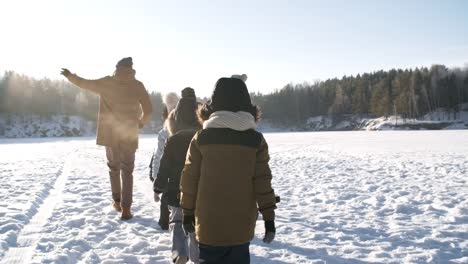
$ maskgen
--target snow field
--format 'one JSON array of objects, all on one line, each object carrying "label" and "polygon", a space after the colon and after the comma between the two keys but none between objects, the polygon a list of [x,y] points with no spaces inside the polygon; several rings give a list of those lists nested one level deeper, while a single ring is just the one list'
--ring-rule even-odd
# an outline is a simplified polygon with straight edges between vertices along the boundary
[{"label": "snow field", "polygon": [[[262,244],[263,221],[257,221],[256,236],[251,244],[252,263],[468,263],[468,152],[467,131],[420,131],[414,132],[338,132],[265,134],[270,149],[274,188],[282,200],[276,213],[277,237],[271,245]],[[148,165],[151,153],[156,141],[155,137],[144,137],[137,152],[134,179],[134,218],[126,222],[121,221],[118,213],[112,209],[104,149],[94,145],[94,139],[34,139],[0,140],[0,263],[170,263],[171,238],[168,232],[159,230],[157,222],[160,207],[152,199],[152,187],[148,177]]]},{"label": "snow field", "polygon": [[468,147],[465,139],[468,133],[464,131],[428,132],[401,132],[346,132],[278,134],[267,137],[272,155],[271,164],[275,178],[276,191],[283,199],[277,212],[278,232],[278,241],[269,252],[270,259],[291,263],[465,263],[468,259],[468,170]]}]

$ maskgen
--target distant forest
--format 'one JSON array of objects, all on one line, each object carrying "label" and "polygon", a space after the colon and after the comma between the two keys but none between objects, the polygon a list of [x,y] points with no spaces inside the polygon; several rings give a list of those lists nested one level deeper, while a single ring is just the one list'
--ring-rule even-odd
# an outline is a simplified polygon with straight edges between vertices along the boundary
[{"label": "distant forest", "polygon": [[[99,98],[93,93],[83,89],[79,89],[67,81],[59,80],[51,80],[47,78],[41,79],[36,79],[23,75],[18,74],[12,71],[6,71],[0,80],[0,114],[34,114],[46,117],[54,115],[72,115],[84,117],[86,119],[95,121],[97,117],[99,102]],[[153,92],[150,95],[154,108],[155,113],[162,113],[162,97],[160,93]],[[153,115],[155,121],[160,121],[160,115]]]},{"label": "distant forest", "polygon": [[387,71],[380,71],[354,76],[345,76],[340,79],[336,78],[311,84],[307,83],[294,85],[290,84],[275,92],[267,95],[257,94],[252,95],[255,101],[261,108],[263,113],[263,118],[283,124],[294,124],[303,122],[310,117],[322,115],[337,116],[356,114],[372,117],[399,115],[405,118],[418,118],[438,108],[444,108],[455,116],[458,111],[457,107],[462,103],[468,102],[468,68],[462,69],[458,68],[450,69],[443,65],[434,65],[429,68],[419,68],[406,70],[394,69]]},{"label": "distant forest", "polygon": [[[458,105],[468,102],[468,69],[454,68],[450,69],[443,65],[434,65],[429,68],[419,68],[406,70],[394,69],[387,71],[380,71],[320,81],[314,83],[290,84],[281,89],[269,94],[252,94],[253,101],[261,107],[263,118],[279,124],[299,124],[310,117],[322,115],[339,116],[355,114],[375,117],[392,115],[396,114],[406,118],[418,118],[438,108],[444,108],[456,115]],[[31,113],[47,116],[56,114],[81,116],[87,119],[95,120],[98,106],[98,97],[91,93],[75,87],[68,82],[45,79],[38,80],[7,70],[0,79],[0,114],[11,113]],[[150,96],[156,111],[153,117],[155,121],[159,120],[162,109],[162,98],[160,93],[153,92]]]}]

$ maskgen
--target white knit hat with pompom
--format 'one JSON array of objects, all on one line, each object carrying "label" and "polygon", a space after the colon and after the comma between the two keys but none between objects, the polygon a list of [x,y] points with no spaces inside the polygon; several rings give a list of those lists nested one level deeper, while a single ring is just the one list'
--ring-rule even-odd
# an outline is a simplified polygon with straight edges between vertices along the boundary
[{"label": "white knit hat with pompom", "polygon": [[236,74],[235,74],[231,76],[231,78],[235,78],[240,79],[245,82],[246,82],[246,81],[248,77],[246,74],[240,74],[242,75]]},{"label": "white knit hat with pompom", "polygon": [[171,112],[176,107],[179,100],[179,96],[175,93],[174,92],[170,92],[164,96],[163,101],[167,108],[168,112]]}]

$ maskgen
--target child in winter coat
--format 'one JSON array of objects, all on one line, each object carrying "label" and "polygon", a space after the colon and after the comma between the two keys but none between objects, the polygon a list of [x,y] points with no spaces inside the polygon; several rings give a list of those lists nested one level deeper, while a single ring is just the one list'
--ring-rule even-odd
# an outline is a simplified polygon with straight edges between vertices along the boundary
[{"label": "child in winter coat", "polygon": [[258,212],[262,214],[266,230],[263,242],[270,243],[274,238],[276,232],[274,223],[276,204],[275,193],[271,186],[272,175],[268,164],[269,158],[268,147],[263,135],[255,130],[259,114],[258,108],[252,104],[245,82],[239,78],[221,78],[217,82],[211,98],[211,102],[204,104],[198,111],[199,118],[203,123],[203,129],[197,132],[191,142],[180,181],[181,198],[180,202],[184,215],[183,226],[189,232],[195,232],[199,245],[201,263],[239,264],[250,263],[249,243],[253,238]]},{"label": "child in winter coat", "polygon": [[158,174],[153,187],[156,196],[162,193],[166,193],[170,214],[169,228],[172,236],[172,258],[175,263],[185,263],[190,259],[193,263],[198,263],[198,246],[193,233],[187,236],[182,227],[183,214],[179,202],[179,195],[180,175],[184,165],[187,151],[192,138],[200,127],[197,119],[196,112],[198,105],[196,101],[194,90],[191,88],[185,88],[182,92],[182,97],[178,103],[177,107],[170,113],[166,123],[170,136],[167,141],[161,161]]},{"label": "child in winter coat", "polygon": [[[171,93],[166,94],[163,100],[165,107],[162,117],[164,124],[162,129],[158,133],[158,143],[151,160],[151,173],[150,178],[153,183],[155,178],[156,179],[164,149],[169,133],[168,129],[165,122],[167,118],[169,113],[176,107],[179,100],[179,96],[175,93],[171,92]],[[158,223],[162,230],[168,230],[169,226],[169,211],[167,201],[167,196],[163,193],[161,199],[158,194],[154,196],[155,202],[160,202],[160,217]]]}]

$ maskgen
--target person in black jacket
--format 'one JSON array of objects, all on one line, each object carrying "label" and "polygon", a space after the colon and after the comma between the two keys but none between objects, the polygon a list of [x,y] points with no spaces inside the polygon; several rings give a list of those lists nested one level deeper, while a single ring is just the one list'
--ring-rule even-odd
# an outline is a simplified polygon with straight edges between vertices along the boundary
[{"label": "person in black jacket", "polygon": [[198,263],[198,246],[193,233],[186,235],[182,226],[183,214],[179,202],[179,193],[180,175],[185,163],[186,154],[193,136],[200,128],[196,113],[198,105],[196,101],[195,93],[192,88],[185,88],[182,92],[182,97],[174,110],[170,113],[166,123],[169,130],[170,136],[167,141],[161,161],[157,177],[154,182],[153,189],[157,196],[161,193],[165,193],[167,197],[167,202],[169,206],[170,216],[169,228],[172,236],[172,258],[175,263],[185,263],[190,259],[193,263]]}]

